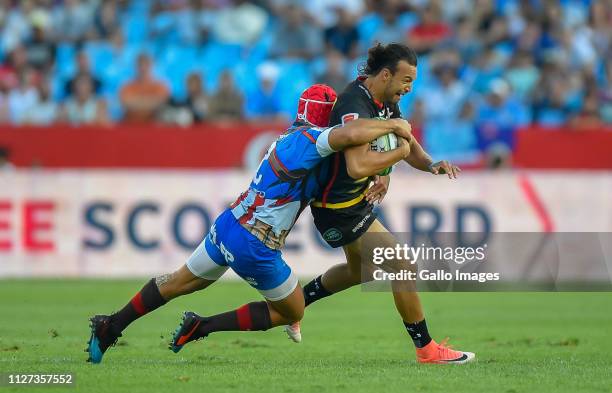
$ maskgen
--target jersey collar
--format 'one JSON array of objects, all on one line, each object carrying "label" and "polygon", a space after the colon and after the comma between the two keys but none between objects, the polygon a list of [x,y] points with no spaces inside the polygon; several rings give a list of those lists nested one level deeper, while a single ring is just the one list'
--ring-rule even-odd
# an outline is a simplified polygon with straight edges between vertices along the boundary
[{"label": "jersey collar", "polygon": [[371,94],[369,90],[363,83],[367,78],[366,76],[360,76],[356,78],[359,85],[359,86],[365,93],[368,97],[376,106],[381,111],[384,107],[384,103],[374,98]]}]

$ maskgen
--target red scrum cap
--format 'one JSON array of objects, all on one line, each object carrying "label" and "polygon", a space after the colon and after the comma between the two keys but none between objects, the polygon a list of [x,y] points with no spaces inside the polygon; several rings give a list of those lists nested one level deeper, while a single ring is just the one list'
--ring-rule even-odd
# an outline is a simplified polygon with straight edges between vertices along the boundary
[{"label": "red scrum cap", "polygon": [[306,89],[301,95],[299,101],[296,121],[302,121],[318,127],[328,127],[332,109],[337,99],[337,93],[330,87],[323,84],[315,84]]}]

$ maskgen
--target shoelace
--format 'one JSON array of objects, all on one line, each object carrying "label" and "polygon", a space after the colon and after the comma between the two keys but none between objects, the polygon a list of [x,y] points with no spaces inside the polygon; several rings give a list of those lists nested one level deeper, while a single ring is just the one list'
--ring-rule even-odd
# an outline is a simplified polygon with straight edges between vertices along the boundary
[{"label": "shoelace", "polygon": [[439,352],[440,357],[442,358],[446,358],[450,357],[451,353],[452,352],[456,352],[456,351],[452,349],[452,345],[447,344],[449,340],[449,338],[447,337],[439,343],[437,348]]}]

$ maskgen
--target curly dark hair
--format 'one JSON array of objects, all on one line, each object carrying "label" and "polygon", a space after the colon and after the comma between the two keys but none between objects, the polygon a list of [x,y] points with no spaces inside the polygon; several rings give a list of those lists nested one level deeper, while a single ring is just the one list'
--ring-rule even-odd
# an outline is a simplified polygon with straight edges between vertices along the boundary
[{"label": "curly dark hair", "polygon": [[395,73],[398,62],[402,60],[406,61],[409,65],[417,66],[417,55],[411,48],[406,45],[398,43],[392,43],[385,45],[379,43],[368,50],[368,57],[367,62],[361,65],[359,73],[364,76],[376,76],[384,67],[390,70],[392,74]]}]

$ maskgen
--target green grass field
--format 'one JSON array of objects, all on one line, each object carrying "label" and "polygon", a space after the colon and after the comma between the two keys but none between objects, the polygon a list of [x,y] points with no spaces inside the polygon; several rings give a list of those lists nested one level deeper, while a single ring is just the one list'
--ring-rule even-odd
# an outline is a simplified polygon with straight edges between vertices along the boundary
[{"label": "green grass field", "polygon": [[[390,293],[363,293],[357,288],[319,302],[307,310],[303,326],[304,341],[300,344],[291,343],[280,328],[264,332],[216,333],[205,340],[189,345],[177,356],[167,349],[169,334],[177,325],[182,311],[189,309],[205,314],[217,313],[258,298],[257,293],[245,284],[236,282],[218,284],[205,291],[179,299],[130,326],[116,348],[111,348],[100,365],[86,364],[87,354],[83,352],[89,333],[87,317],[94,313],[107,313],[121,307],[141,286],[141,281],[0,280],[0,372],[70,372],[75,374],[76,387],[47,387],[53,391],[112,392],[336,392],[587,392],[612,392],[612,293],[427,293],[422,295],[431,332],[438,340],[450,335],[454,347],[477,352],[478,362],[464,366],[422,366],[415,363],[412,345],[395,312]],[[0,391],[31,392],[31,387],[0,387]]]}]

